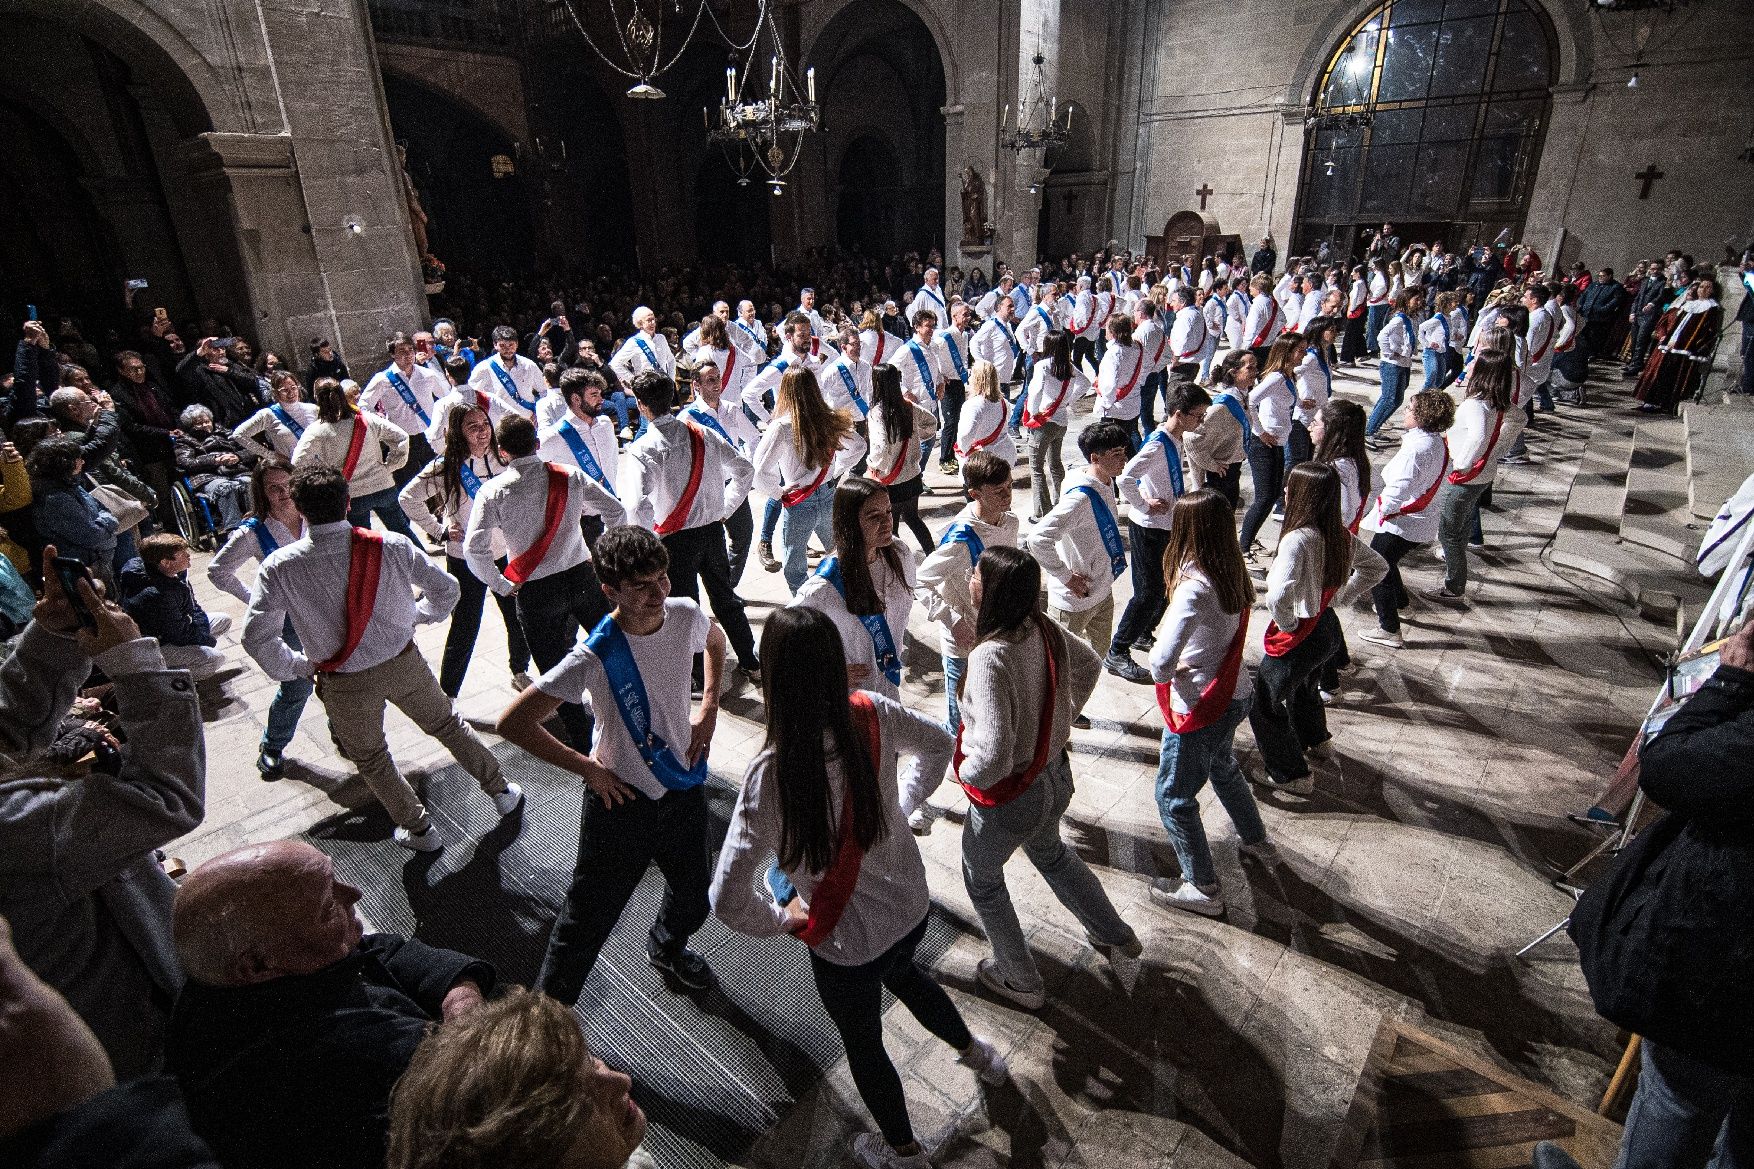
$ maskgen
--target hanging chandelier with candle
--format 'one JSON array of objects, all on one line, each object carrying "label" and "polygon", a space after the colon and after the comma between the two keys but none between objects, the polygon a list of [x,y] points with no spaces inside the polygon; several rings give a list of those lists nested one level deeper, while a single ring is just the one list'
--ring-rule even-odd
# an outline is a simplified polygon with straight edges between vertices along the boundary
[{"label": "hanging chandelier with candle", "polygon": [[1007,104],[1002,111],[1000,123],[1000,143],[1018,154],[1031,150],[1059,148],[1069,141],[1072,119],[1072,107],[1070,103],[1062,111],[1053,95],[1048,92],[1044,56],[1038,53],[1033,56],[1034,75],[1028,92],[1020,92],[1015,121],[1012,117],[1012,107]]},{"label": "hanging chandelier with candle", "polygon": [[[709,22],[734,53],[751,52],[767,19],[768,0],[759,0],[754,31],[746,42],[736,42],[719,21],[711,0],[605,0],[552,0],[562,7],[591,52],[608,68],[636,83],[625,93],[630,99],[653,100],[665,98],[665,93],[652,82],[673,67],[694,40],[704,20]],[[595,8],[587,18],[580,15],[580,6]],[[674,39],[680,30],[680,42]]]},{"label": "hanging chandelier with candle", "polygon": [[776,197],[783,193],[785,178],[799,162],[805,134],[821,129],[820,108],[817,104],[814,67],[805,70],[801,87],[770,16],[763,17],[771,42],[765,68],[761,64],[760,28],[741,71],[735,62],[726,66],[726,89],[716,112],[702,108],[709,141],[718,144],[744,187],[757,180],[767,183]]}]

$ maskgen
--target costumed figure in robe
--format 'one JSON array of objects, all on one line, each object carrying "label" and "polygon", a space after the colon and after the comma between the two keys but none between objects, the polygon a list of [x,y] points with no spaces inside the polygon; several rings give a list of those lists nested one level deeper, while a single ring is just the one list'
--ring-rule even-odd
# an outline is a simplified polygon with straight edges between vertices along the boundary
[{"label": "costumed figure in robe", "polygon": [[1687,297],[1668,310],[1659,321],[1656,332],[1656,344],[1641,373],[1635,395],[1645,411],[1675,413],[1680,402],[1694,394],[1709,373],[1712,356],[1722,328],[1723,309],[1716,298],[1718,290],[1715,280],[1707,278],[1694,282]]}]

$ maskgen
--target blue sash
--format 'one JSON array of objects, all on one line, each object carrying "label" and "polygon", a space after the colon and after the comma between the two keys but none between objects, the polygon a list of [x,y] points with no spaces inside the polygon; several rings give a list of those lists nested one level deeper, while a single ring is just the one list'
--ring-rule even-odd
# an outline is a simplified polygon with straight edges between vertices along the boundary
[{"label": "blue sash", "polygon": [[945,302],[942,296],[927,286],[922,285],[919,291],[919,295],[928,296],[938,303],[942,310],[945,306]]},{"label": "blue sash", "polygon": [[1401,322],[1406,334],[1407,339],[1410,347],[1416,343],[1416,332],[1411,324],[1410,319],[1405,312],[1396,312],[1395,319]]},{"label": "blue sash", "polygon": [[392,366],[386,372],[387,379],[405,404],[416,413],[423,426],[430,426],[431,421],[426,411],[419,406],[417,399],[408,383]]},{"label": "blue sash", "polygon": [[1170,476],[1173,495],[1178,498],[1185,493],[1184,480],[1180,454],[1165,431],[1158,429],[1153,431],[1146,443],[1157,442],[1162,444]]},{"label": "blue sash", "polygon": [[1236,420],[1241,429],[1245,450],[1249,449],[1255,441],[1245,408],[1241,402],[1229,391],[1222,391],[1212,397],[1214,403],[1223,406]]},{"label": "blue sash", "polygon": [[269,407],[270,411],[293,435],[295,439],[301,438],[305,428],[297,422],[283,406],[276,404]]},{"label": "blue sash", "polygon": [[765,353],[765,344],[762,339],[751,326],[739,320],[733,322],[733,324],[742,329],[761,350]]},{"label": "blue sash", "polygon": [[1327,389],[1331,393],[1332,375],[1319,344],[1311,348],[1311,353],[1313,354],[1322,373],[1327,382]]},{"label": "blue sash", "polygon": [[520,396],[515,383],[507,371],[497,358],[488,360],[488,365],[499,381],[502,387],[514,403],[525,410],[533,413],[536,407],[535,400],[527,401]]},{"label": "blue sash", "polygon": [[474,500],[481,486],[481,479],[465,461],[459,468],[459,477],[462,485],[469,499]]},{"label": "blue sash", "polygon": [[956,343],[953,333],[948,330],[943,334],[947,349],[951,357],[953,366],[958,375],[958,380],[966,384],[968,380],[967,370]]},{"label": "blue sash", "polygon": [[613,494],[613,489],[600,465],[583,437],[576,429],[569,418],[562,420],[557,429],[579,466],[587,475]]},{"label": "blue sash", "polygon": [[1443,350],[1447,353],[1450,346],[1450,328],[1447,319],[1447,315],[1442,312],[1437,312],[1435,316],[1440,325],[1443,338]]},{"label": "blue sash", "polygon": [[653,731],[648,695],[626,636],[610,615],[603,618],[585,642],[601,662],[614,700],[624,724],[643,761],[657,780],[669,791],[685,791],[700,785],[707,778],[708,767],[705,755],[691,768],[685,768],[668,745]]},{"label": "blue sash", "polygon": [[1092,484],[1081,484],[1073,489],[1084,494],[1089,502],[1110,562],[1112,576],[1117,578],[1126,571],[1127,565],[1125,549],[1112,511],[1107,501],[1102,498],[1102,493]]},{"label": "blue sash", "polygon": [[997,325],[1009,344],[1015,362],[1021,359],[1022,355],[1021,347],[1015,338],[1014,332],[1001,320],[995,317],[993,323]]},{"label": "blue sash", "polygon": [[1040,315],[1047,330],[1051,332],[1055,326],[1053,318],[1043,305],[1036,305],[1034,311]]},{"label": "blue sash", "polygon": [[810,325],[810,332],[812,337],[816,337],[820,335],[817,327],[815,323],[816,318],[814,314],[810,311],[805,310],[801,303],[794,311],[806,317]]},{"label": "blue sash", "polygon": [[977,563],[984,550],[984,543],[969,523],[958,522],[951,525],[939,540],[939,548],[953,542],[959,542],[965,545],[969,554],[971,565]]},{"label": "blue sash", "polygon": [[848,366],[844,363],[838,363],[835,367],[862,419],[868,416],[869,406],[859,394],[856,384],[856,380]]},{"label": "blue sash", "polygon": [[[885,615],[881,612],[873,615],[856,617],[868,633],[872,642],[877,666],[887,680],[893,685],[899,686],[901,678],[901,664],[897,648]],[[844,602],[845,590],[837,555],[831,555],[822,561],[816,573],[830,582]]]},{"label": "blue sash", "polygon": [[261,556],[264,560],[281,546],[269,530],[265,522],[260,517],[252,517],[244,521],[244,525],[253,531],[261,552]]},{"label": "blue sash", "polygon": [[719,434],[733,449],[737,449],[737,444],[726,431],[716,415],[703,410],[697,405],[692,404],[683,411]]},{"label": "blue sash", "polygon": [[918,340],[914,339],[907,342],[907,347],[912,355],[927,394],[935,404],[938,400],[938,396],[935,392],[934,379],[930,365]]},{"label": "blue sash", "polygon": [[646,359],[651,369],[661,373],[665,372],[663,368],[659,363],[654,352],[646,341],[639,334],[635,334],[632,339]]}]

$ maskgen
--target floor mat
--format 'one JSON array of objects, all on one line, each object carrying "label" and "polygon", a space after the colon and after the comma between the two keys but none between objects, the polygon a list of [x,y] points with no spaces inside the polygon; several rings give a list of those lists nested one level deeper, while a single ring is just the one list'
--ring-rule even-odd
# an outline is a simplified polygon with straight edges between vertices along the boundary
[{"label": "floor mat", "polygon": [[[632,896],[576,1007],[596,1054],[636,1078],[635,1098],[651,1119],[646,1148],[663,1166],[714,1167],[739,1159],[756,1137],[842,1057],[839,1040],[816,994],[804,945],[791,939],[757,939],[734,933],[713,917],[691,942],[720,976],[721,988],[697,1001],[670,993],[647,960],[644,941],[662,898],[663,880],[652,868]],[[447,846],[440,854],[412,854],[389,841],[390,823],[379,807],[338,815],[314,827],[304,838],[333,858],[337,876],[365,893],[360,908],[376,928],[466,952],[495,964],[502,980],[528,985],[538,972],[549,929],[570,882],[578,841],[581,781],[502,743],[494,748],[508,777],[527,792],[523,814],[502,823],[470,777],[453,765],[429,776],[423,794]],[[736,790],[716,775],[708,785],[714,853],[725,833]],[[923,965],[932,966],[955,941],[956,929],[935,910],[918,954]]]}]

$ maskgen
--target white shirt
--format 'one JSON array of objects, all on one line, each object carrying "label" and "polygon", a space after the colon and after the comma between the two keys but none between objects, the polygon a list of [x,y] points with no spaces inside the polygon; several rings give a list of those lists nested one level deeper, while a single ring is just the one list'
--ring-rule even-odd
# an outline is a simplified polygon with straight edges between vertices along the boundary
[{"label": "white shirt", "polygon": [[940,356],[940,366],[946,381],[958,381],[966,384],[972,365],[970,350],[970,336],[967,331],[941,327],[935,334],[933,344]]},{"label": "white shirt", "polygon": [[1169,364],[1179,364],[1199,361],[1211,338],[1208,323],[1200,310],[1190,305],[1176,311],[1169,339],[1168,354],[1165,359]]},{"label": "white shirt", "polygon": [[1233,290],[1226,298],[1226,331],[1228,344],[1231,349],[1244,348],[1246,339],[1244,332],[1250,311],[1250,302],[1246,294],[1239,290]]},{"label": "white shirt", "polygon": [[[1111,595],[1114,581],[1109,557],[1090,501],[1079,487],[1090,486],[1107,502],[1111,514],[1119,525],[1118,504],[1113,488],[1102,484],[1085,469],[1070,473],[1058,503],[1034,526],[1024,542],[1027,549],[1042,565],[1050,606],[1066,612],[1080,612],[1094,608]],[[1081,574],[1089,580],[1088,596],[1079,598],[1065,584],[1074,574]]]},{"label": "white shirt", "polygon": [[[1153,680],[1170,688],[1171,709],[1180,715],[1190,713],[1204,691],[1220,671],[1245,613],[1225,614],[1216,589],[1199,569],[1188,565],[1178,577],[1159,627],[1149,661]],[[1249,670],[1245,665],[1239,672],[1235,695],[1248,694],[1251,683]]]},{"label": "white shirt", "polygon": [[948,304],[942,286],[934,287],[922,285],[909,302],[905,311],[906,320],[909,327],[913,327],[915,315],[918,311],[929,310],[936,316],[937,324],[941,326],[948,324]]},{"label": "white shirt", "polygon": [[462,386],[456,387],[435,403],[432,413],[432,424],[425,432],[429,448],[442,453],[447,439],[450,416],[455,407],[461,405],[482,409],[487,416],[490,426],[495,424],[508,410],[501,398],[475,386],[472,380]]},{"label": "white shirt", "polygon": [[[503,575],[495,563],[494,528],[503,534],[505,554],[514,560],[543,536],[548,482],[547,464],[537,454],[514,459],[507,470],[481,487],[466,529],[463,549],[471,571],[498,595],[510,595],[516,586]],[[527,575],[527,582],[564,571],[590,559],[579,524],[585,513],[598,515],[609,528],[624,523],[626,512],[619,500],[581,472],[563,465],[569,487],[566,507],[557,531],[541,563]]]},{"label": "white shirt", "polygon": [[1410,316],[1403,312],[1392,312],[1377,337],[1381,360],[1406,368],[1411,368],[1416,341]]},{"label": "white shirt", "polygon": [[[215,587],[248,605],[252,591],[243,585],[236,572],[249,561],[265,559],[256,529],[250,525],[239,525],[210,562],[207,571],[208,579]],[[292,544],[304,533],[301,517],[299,530],[291,530],[270,516],[258,517],[279,549]]]},{"label": "white shirt", "polygon": [[[449,383],[444,376],[418,364],[412,364],[408,372],[404,373],[392,364],[370,378],[360,395],[359,408],[376,414],[393,423],[411,435],[424,433],[432,424],[434,404],[450,392]],[[389,379],[392,372],[398,373],[413,396],[415,406],[409,406]]]},{"label": "white shirt", "polygon": [[1275,373],[1266,376],[1250,391],[1248,402],[1248,414],[1255,435],[1269,437],[1281,446],[1289,439],[1295,408],[1295,389],[1283,374]]},{"label": "white shirt", "polygon": [[[862,680],[851,684],[854,689],[867,689],[899,700],[899,688],[878,669],[875,647],[869,632],[859,619],[850,612],[840,594],[818,568],[800,587],[791,605],[818,610],[828,616],[839,632],[848,666],[865,666],[870,673]],[[902,571],[899,576],[890,566],[886,557],[880,556],[870,564],[874,588],[880,600],[898,656],[902,653],[904,634],[915,602],[914,593],[916,578],[915,553],[898,539],[890,544],[899,554]]]},{"label": "white shirt", "polygon": [[715,418],[741,456],[751,458],[762,434],[736,400],[722,396],[716,409],[708,407],[704,399],[698,397],[681,411],[681,415],[707,426],[709,418]]},{"label": "white shirt", "polygon": [[[826,402],[833,408],[850,412],[856,420],[863,419],[868,413],[872,403],[871,366],[862,359],[852,362],[843,354],[836,361],[822,369],[818,376],[820,389]],[[852,389],[847,386],[847,379],[842,370],[851,375]],[[856,390],[858,402],[853,401]]]},{"label": "white shirt", "polygon": [[[497,354],[476,364],[467,384],[470,389],[484,391],[497,402],[500,416],[512,411],[526,417],[533,417],[535,405],[549,389],[537,363],[516,354],[508,371]],[[505,389],[496,371],[506,371],[523,402],[515,400]],[[490,408],[490,420],[496,424],[498,419]],[[435,426],[442,428],[445,424],[435,417]],[[434,450],[443,449],[435,444]]]},{"label": "white shirt", "polygon": [[344,468],[356,420],[368,428],[353,473],[348,482],[350,494],[356,498],[394,487],[393,472],[403,466],[408,457],[408,435],[398,427],[375,414],[360,413],[338,423],[315,421],[307,429],[295,448],[292,463],[296,469],[311,465],[327,465],[339,470]]},{"label": "white shirt", "polygon": [[1368,278],[1368,292],[1367,305],[1376,305],[1386,303],[1391,295],[1391,290],[1388,280],[1379,272],[1372,270]]},{"label": "white shirt", "polygon": [[1244,346],[1250,348],[1270,346],[1285,329],[1285,314],[1274,297],[1262,295],[1255,298],[1249,310],[1247,319],[1243,330]]},{"label": "white shirt", "polygon": [[1011,405],[1002,399],[995,401],[977,395],[967,399],[960,414],[955,445],[958,454],[964,457],[977,449],[984,449],[1007,463],[1015,463],[1018,451],[1007,426]]},{"label": "white shirt", "polygon": [[861,330],[861,360],[873,366],[884,363],[895,346],[904,343],[885,330],[879,328]]},{"label": "white shirt", "polygon": [[[467,528],[474,502],[465,483],[454,500],[446,501],[444,479],[444,460],[442,456],[431,462],[402,489],[398,501],[409,521],[432,537],[443,541],[448,556],[460,559],[464,558],[463,535]],[[490,480],[505,470],[506,464],[500,460],[491,445],[482,457],[470,457],[467,465],[478,481],[477,491]],[[506,555],[503,538],[495,531],[495,557]]]},{"label": "white shirt", "polygon": [[[1480,471],[1468,484],[1479,486],[1491,485],[1495,480],[1499,457],[1508,447],[1513,434],[1508,415],[1502,420],[1484,399],[1470,396],[1457,405],[1454,422],[1446,434],[1450,445],[1452,473],[1465,473],[1484,456],[1484,463]],[[1499,432],[1494,437],[1495,424]]]},{"label": "white shirt", "polygon": [[[316,665],[341,650],[346,636],[347,586],[351,556],[352,527],[344,521],[310,525],[305,536],[277,550],[263,562],[252,590],[242,638],[246,650],[270,678],[280,682],[311,675]],[[391,660],[410,646],[416,626],[443,620],[455,605],[461,590],[449,573],[402,535],[386,531],[376,597],[360,643],[337,672],[356,673]],[[303,649],[294,651],[283,639],[284,624],[289,617]]]},{"label": "white shirt", "polygon": [[924,407],[908,403],[914,414],[912,434],[904,440],[893,443],[889,442],[887,421],[882,406],[874,406],[867,422],[868,449],[866,474],[887,486],[909,482],[920,474],[924,442],[932,439],[937,429],[937,418]]},{"label": "white shirt", "polygon": [[[919,599],[923,602],[926,618],[939,626],[941,651],[946,657],[965,657],[973,647],[972,633],[978,611],[971,598],[970,587],[974,566],[969,545],[960,541],[940,543],[919,565],[917,573]],[[953,518],[945,533],[960,524],[966,524],[985,547],[1018,546],[1020,534],[1020,519],[1013,513],[1006,511],[999,524],[990,524],[980,519],[975,504],[969,503]],[[971,637],[965,644],[957,639],[956,629],[962,623]]]},{"label": "white shirt", "polygon": [[[232,431],[233,436],[247,449],[260,456],[276,455],[290,461],[302,431],[309,428],[318,418],[318,408],[312,403],[296,402],[288,405],[262,409],[240,423]],[[301,430],[297,435],[274,412],[276,408],[284,411]]]},{"label": "white shirt", "polygon": [[809,321],[812,336],[818,338],[826,336],[829,330],[826,322],[816,308],[805,309],[801,303],[793,310],[806,317]]},{"label": "white shirt", "polygon": [[[711,621],[695,600],[673,597],[666,600],[663,624],[652,634],[636,635],[623,631],[646,692],[651,727],[684,766],[692,734],[690,689],[693,656],[706,650]],[[534,681],[537,688],[551,697],[589,707],[594,715],[591,758],[647,798],[661,800],[668,792],[645,763],[622,718],[600,658],[585,644],[590,631],[585,631],[564,659]]]},{"label": "white shirt", "polygon": [[825,358],[819,345],[814,340],[809,351],[800,353],[791,348],[789,342],[776,357],[757,373],[743,388],[742,402],[764,422],[768,420],[770,411],[763,399],[770,392],[776,392],[780,381],[786,372],[798,366],[809,369],[817,374],[819,387],[824,366],[834,358]]},{"label": "white shirt", "polygon": [[743,389],[756,374],[759,361],[753,361],[732,342],[730,349],[723,349],[707,346],[699,346],[694,351],[697,365],[709,359],[719,368],[721,382],[721,393],[733,400],[740,400]]},{"label": "white shirt", "polygon": [[1550,380],[1553,360],[1561,329],[1561,320],[1554,308],[1553,301],[1549,301],[1530,313],[1526,337],[1528,352],[1529,375],[1533,386],[1537,387]]},{"label": "white shirt", "polygon": [[1167,366],[1170,356],[1168,331],[1163,328],[1161,317],[1155,314],[1139,320],[1133,331],[1133,343],[1139,346],[1145,358],[1144,377],[1151,378]]},{"label": "white shirt", "polygon": [[614,415],[606,410],[590,420],[581,419],[568,410],[563,418],[540,430],[538,454],[541,459],[585,470],[561,429],[562,422],[569,425],[589,451],[606,481],[602,485],[612,493],[617,490],[619,453]]},{"label": "white shirt", "polygon": [[702,438],[703,465],[696,494],[678,531],[721,522],[739,507],[749,493],[754,473],[751,463],[711,427],[667,415],[651,421],[645,434],[629,445],[630,475],[627,483],[628,523],[654,529],[678,507],[694,470],[690,426],[697,428]]},{"label": "white shirt", "polygon": [[[648,334],[637,332],[620,345],[608,364],[625,388],[637,374],[653,369],[673,379],[675,373],[675,360],[666,337],[661,333]],[[651,353],[651,358],[647,354],[647,348]]]},{"label": "white shirt", "polygon": [[1439,523],[1439,510],[1433,496],[1422,510],[1411,512],[1402,510],[1413,505],[1436,483],[1442,484],[1449,467],[1443,436],[1419,429],[1413,429],[1406,432],[1400,447],[1382,471],[1382,488],[1368,510],[1362,525],[1366,530],[1392,533],[1414,543],[1429,543],[1436,539]]},{"label": "white shirt", "polygon": [[[777,417],[770,423],[755,451],[753,490],[765,497],[777,499],[790,490],[802,488],[817,481],[821,467],[805,465],[795,446],[790,414]],[[866,440],[850,430],[831,459],[822,483],[830,482],[857,463],[867,450]]]},{"label": "white shirt", "polygon": [[1040,353],[1045,347],[1048,334],[1057,326],[1051,306],[1042,304],[1033,306],[1016,323],[1016,335],[1026,354]]},{"label": "white shirt", "polygon": [[[1267,580],[1266,606],[1273,623],[1286,632],[1293,630],[1302,619],[1318,616],[1322,612],[1323,548],[1321,534],[1313,527],[1301,527],[1282,535]],[[1361,572],[1362,557],[1354,556],[1350,574],[1331,600],[1330,607],[1341,608],[1363,589],[1374,582]]]},{"label": "white shirt", "polygon": [[727,325],[727,336],[751,363],[752,370],[767,358],[766,348],[768,333],[766,326],[757,318],[746,321],[739,318]]},{"label": "white shirt", "polygon": [[[942,348],[935,344],[920,344],[916,338],[911,338],[908,342],[898,345],[889,356],[889,363],[899,371],[904,392],[917,403],[936,412],[938,397],[951,372]],[[923,378],[930,375],[931,385],[927,386]]]},{"label": "white shirt", "polygon": [[[1332,373],[1324,365],[1324,361],[1312,347],[1307,351],[1296,372],[1296,392],[1295,417],[1307,427],[1312,426],[1317,415],[1330,398],[1332,391]],[[1306,401],[1314,404],[1305,405]]]},{"label": "white shirt", "polygon": [[1129,506],[1131,523],[1168,532],[1172,526],[1173,508],[1158,514],[1151,514],[1148,499],[1171,502],[1180,494],[1168,460],[1174,459],[1182,474],[1183,491],[1192,472],[1183,455],[1180,442],[1161,426],[1156,428],[1127,463],[1117,481],[1120,496]]},{"label": "white shirt", "polygon": [[989,362],[997,368],[1001,384],[1010,384],[1021,376],[1022,344],[1018,341],[1014,326],[994,317],[987,320],[975,334],[970,346],[975,359]]},{"label": "white shirt", "polygon": [[1201,310],[1208,332],[1207,353],[1215,352],[1219,339],[1224,336],[1228,318],[1228,309],[1224,300],[1216,297],[1209,297]]},{"label": "white shirt", "polygon": [[[1041,360],[1034,365],[1025,411],[1040,420],[1065,425],[1069,422],[1072,404],[1090,392],[1089,383],[1084,374],[1074,366],[1069,385],[1053,377],[1051,361]],[[1042,412],[1054,406],[1052,415],[1044,417]]]}]

